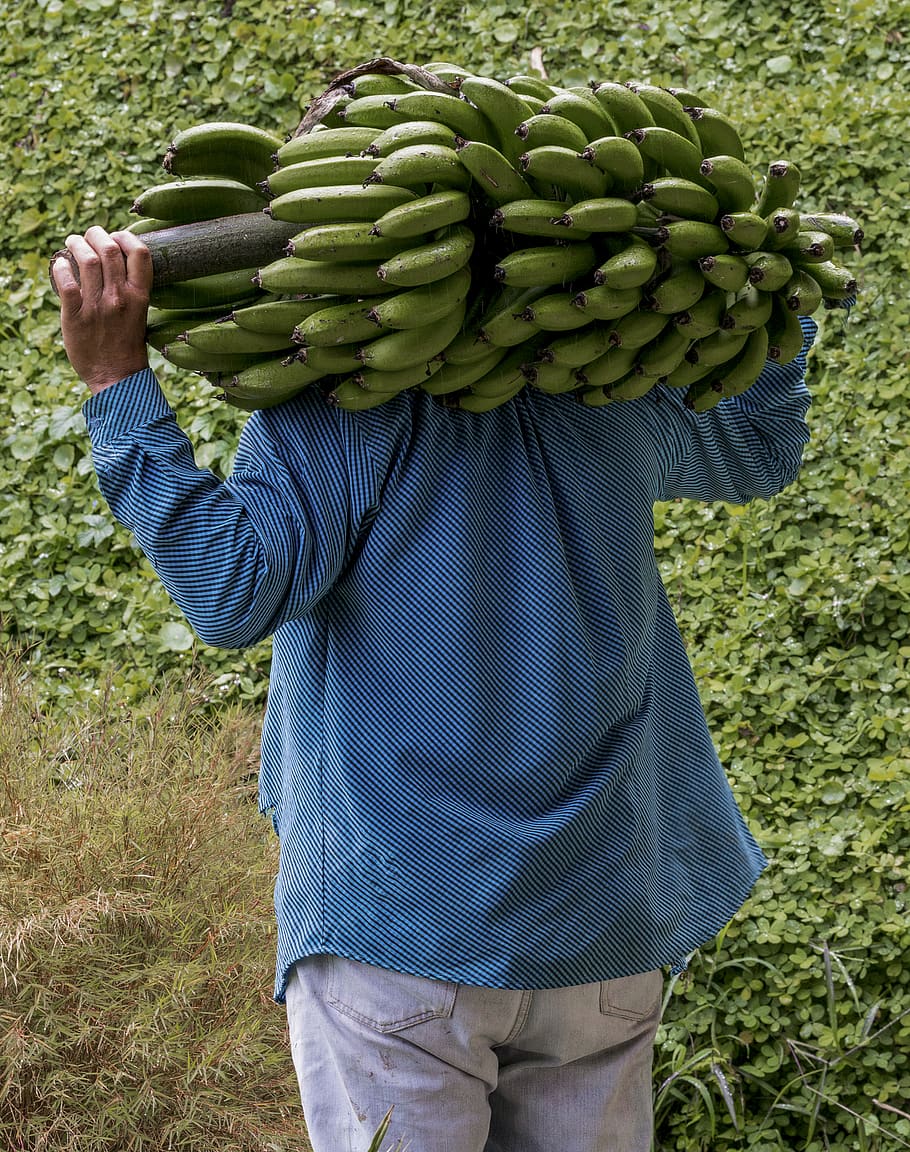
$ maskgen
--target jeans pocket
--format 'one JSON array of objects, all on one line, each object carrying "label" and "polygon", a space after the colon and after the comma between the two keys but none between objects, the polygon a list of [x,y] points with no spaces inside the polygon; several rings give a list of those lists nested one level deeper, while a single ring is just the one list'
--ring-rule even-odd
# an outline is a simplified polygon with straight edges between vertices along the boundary
[{"label": "jeans pocket", "polygon": [[633,1021],[644,1020],[656,1013],[659,1008],[663,986],[663,976],[660,968],[648,972],[601,981],[600,1008],[602,1014],[621,1017]]},{"label": "jeans pocket", "polygon": [[326,1002],[337,1011],[380,1033],[392,1033],[432,1019],[451,1017],[454,1007],[457,985],[453,982],[434,980],[412,974],[399,972],[332,955],[326,988]]}]

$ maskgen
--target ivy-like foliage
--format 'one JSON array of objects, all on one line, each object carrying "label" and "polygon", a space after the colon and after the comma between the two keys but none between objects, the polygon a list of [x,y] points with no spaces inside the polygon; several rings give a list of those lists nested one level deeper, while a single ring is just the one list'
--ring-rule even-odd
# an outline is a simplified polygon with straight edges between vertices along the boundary
[{"label": "ivy-like foliage", "polygon": [[[910,180],[910,29],[886,0],[796,0],[787,7],[707,0],[635,8],[615,0],[580,0],[568,9],[539,0],[456,3],[452,0],[317,0],[310,6],[245,0],[178,5],[158,0],[38,0],[7,6],[0,55],[0,196],[7,209],[0,218],[0,385],[7,415],[0,439],[0,646],[19,653],[52,708],[105,684],[130,701],[164,673],[196,665],[210,674],[213,695],[261,702],[267,685],[268,645],[244,653],[216,651],[197,642],[125,532],[114,523],[96,489],[79,409],[84,396],[61,351],[56,302],[47,282],[47,258],[70,231],[124,225],[135,193],[161,180],[159,161],[176,130],[206,119],[240,119],[286,133],[336,72],[380,53],[416,63],[447,59],[495,77],[543,69],[557,83],[636,79],[699,90],[740,125],[757,176],[775,159],[793,159],[804,173],[800,206],[852,213],[865,228],[864,252],[849,257],[862,282],[856,310],[825,313],[810,364],[812,438],[800,479],[776,499],[744,508],[674,503],[656,508],[656,539],[664,577],[692,657],[718,748],[751,826],[773,860],[744,916],[692,962],[693,981],[673,986],[658,1047],[656,1148],[683,1152],[710,1149],[890,1150],[910,1146],[910,993],[906,990],[910,748],[908,599],[910,327],[904,287],[910,258],[906,220]],[[156,360],[164,387],[204,466],[227,474],[243,415],[220,405],[196,378]]]}]

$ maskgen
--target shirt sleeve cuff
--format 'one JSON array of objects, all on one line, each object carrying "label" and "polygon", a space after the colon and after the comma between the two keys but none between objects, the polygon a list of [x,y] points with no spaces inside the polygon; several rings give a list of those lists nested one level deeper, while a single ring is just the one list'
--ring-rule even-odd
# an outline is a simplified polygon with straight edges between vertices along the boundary
[{"label": "shirt sleeve cuff", "polygon": [[111,443],[127,435],[135,429],[149,424],[163,417],[173,416],[173,412],[168,403],[152,370],[143,369],[106,388],[89,398],[84,405],[82,410],[93,447]]}]

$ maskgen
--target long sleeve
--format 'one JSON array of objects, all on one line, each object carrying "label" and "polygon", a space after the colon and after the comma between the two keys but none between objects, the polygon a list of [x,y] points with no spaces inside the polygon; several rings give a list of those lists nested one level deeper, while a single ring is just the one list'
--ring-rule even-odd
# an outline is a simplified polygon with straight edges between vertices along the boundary
[{"label": "long sleeve", "polygon": [[153,374],[145,370],[89,399],[84,409],[100,488],[117,520],[131,530],[167,590],[204,642],[225,647],[244,647],[258,642],[312,606],[330,588],[351,552],[369,497],[362,484],[353,484],[364,499],[353,511],[351,464],[342,426],[325,405],[302,407],[296,427],[294,468],[288,466],[274,423],[259,412],[249,419],[241,436],[231,477],[225,482],[195,465],[191,444],[180,428]]},{"label": "long sleeve", "polygon": [[768,362],[758,380],[741,396],[725,400],[706,413],[696,414],[684,409],[679,390],[664,388],[663,396],[674,409],[668,428],[678,455],[666,475],[658,499],[689,497],[704,501],[723,500],[744,504],[756,497],[772,497],[793,481],[800,470],[803,450],[809,438],[806,416],[811,400],[805,381],[807,355],[818,327],[810,317],[801,317],[805,338],[801,352],[791,363],[782,366]]}]

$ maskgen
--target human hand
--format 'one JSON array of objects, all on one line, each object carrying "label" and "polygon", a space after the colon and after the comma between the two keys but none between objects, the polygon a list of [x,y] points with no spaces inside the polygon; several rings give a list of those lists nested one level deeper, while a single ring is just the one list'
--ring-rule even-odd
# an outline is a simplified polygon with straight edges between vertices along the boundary
[{"label": "human hand", "polygon": [[54,261],[52,275],[61,301],[61,324],[64,348],[72,366],[93,394],[148,366],[145,335],[152,276],[151,252],[138,237],[123,231],[110,234],[95,225],[82,236],[67,236],[66,246],[78,270],[78,280],[68,259],[62,256]]}]

